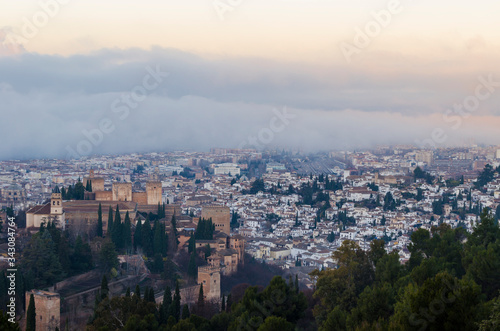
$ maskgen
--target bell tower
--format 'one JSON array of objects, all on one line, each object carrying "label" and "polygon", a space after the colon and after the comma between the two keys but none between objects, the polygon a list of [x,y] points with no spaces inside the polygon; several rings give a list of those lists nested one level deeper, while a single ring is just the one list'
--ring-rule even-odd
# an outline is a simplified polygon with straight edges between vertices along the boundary
[{"label": "bell tower", "polygon": [[62,198],[61,193],[52,193],[51,198],[51,203],[50,201],[51,206],[50,213],[52,215],[59,215],[63,214],[62,205]]}]

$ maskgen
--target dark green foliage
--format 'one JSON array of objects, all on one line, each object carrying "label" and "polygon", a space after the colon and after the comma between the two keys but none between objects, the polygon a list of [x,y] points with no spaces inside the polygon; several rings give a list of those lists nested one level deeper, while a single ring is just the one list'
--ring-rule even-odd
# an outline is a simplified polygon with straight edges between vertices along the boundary
[{"label": "dark green foliage", "polygon": [[124,231],[124,225],[121,221],[121,215],[119,210],[119,206],[117,204],[115,213],[115,217],[113,221],[113,225],[111,231],[111,238],[115,245],[117,250],[119,250],[123,249],[125,244]]},{"label": "dark green foliage", "polygon": [[296,293],[294,286],[289,286],[281,277],[277,276],[272,279],[270,284],[262,292],[258,292],[257,287],[250,287],[246,290],[243,298],[240,303],[236,305],[232,311],[236,317],[235,326],[243,326],[249,323],[256,328],[262,324],[267,316],[271,315],[282,318],[291,323],[295,323],[303,316],[307,306],[307,300],[303,293]]},{"label": "dark green foliage", "polygon": [[134,239],[133,246],[134,244],[134,248],[136,251],[138,247],[142,247],[142,221],[139,219],[137,222],[134,234]]},{"label": "dark green foliage", "polygon": [[386,211],[394,211],[396,207],[396,203],[395,200],[394,200],[391,192],[387,192],[384,198],[384,204],[383,209]]},{"label": "dark green foliage", "polygon": [[335,235],[333,231],[328,235],[327,239],[331,244],[335,239]]},{"label": "dark green foliage", "polygon": [[99,203],[98,212],[98,217],[96,229],[96,235],[99,237],[103,237],[103,227],[102,214],[102,210],[101,203]]},{"label": "dark green foliage", "polygon": [[107,229],[106,236],[108,238],[112,238],[113,228],[114,227],[113,220],[113,211],[110,205],[108,215]]},{"label": "dark green foliage", "polygon": [[171,314],[176,320],[177,321],[179,321],[181,310],[180,312],[181,308],[180,303],[181,299],[179,287],[179,283],[177,282],[176,281],[176,286],[173,298],[172,303],[170,306]]},{"label": "dark green foliage", "polygon": [[432,184],[434,177],[427,172],[423,171],[420,167],[416,167],[416,168],[414,171],[414,178],[417,179],[424,179],[428,184]]},{"label": "dark green foliage", "polygon": [[117,268],[118,266],[118,261],[117,254],[114,243],[110,240],[106,241],[102,244],[101,249],[99,253],[99,265],[101,270],[106,273],[110,271],[113,268]]},{"label": "dark green foliage", "polygon": [[26,323],[26,331],[35,331],[36,329],[36,309],[35,305],[34,296],[33,294],[30,294],[30,298],[27,312]]},{"label": "dark green foliage", "polygon": [[252,184],[252,185],[249,192],[251,194],[255,194],[261,191],[265,192],[265,185],[263,180],[261,179],[256,179]]},{"label": "dark green foliage", "polygon": [[[4,314],[3,310],[0,310],[0,330],[5,331],[19,331],[21,330],[19,325],[17,322],[17,321],[13,323],[9,321],[10,316],[6,314]],[[33,330],[35,329],[30,329],[26,328],[26,330]]]},{"label": "dark green foliage", "polygon": [[203,284],[200,284],[199,294],[198,297],[197,306],[199,311],[203,311],[205,304],[205,302],[203,290]]},{"label": "dark green foliage", "polygon": [[182,313],[181,318],[182,320],[187,319],[191,316],[190,315],[189,308],[187,304],[184,304],[182,308]]},{"label": "dark green foliage", "polygon": [[134,295],[139,301],[141,298],[141,293],[139,285],[136,285],[135,292],[134,290]]},{"label": "dark green foliage", "polygon": [[129,213],[127,210],[125,217],[123,225],[122,233],[124,245],[124,248],[127,250],[131,248],[132,246],[132,242],[131,223]]},{"label": "dark green foliage", "polygon": [[491,181],[493,180],[495,171],[491,165],[487,164],[483,170],[479,175],[475,183],[474,184],[477,188],[481,188],[483,187]]},{"label": "dark green foliage", "polygon": [[103,300],[106,298],[108,298],[109,292],[108,281],[105,275],[103,275],[101,283],[100,295],[100,299]]},{"label": "dark green foliage", "polygon": [[76,240],[73,253],[71,256],[71,267],[74,273],[81,273],[89,271],[93,267],[92,256],[90,245],[86,243],[84,244],[81,237],[79,235]]},{"label": "dark green foliage", "polygon": [[42,287],[50,286],[56,282],[62,280],[66,275],[61,264],[56,244],[52,239],[50,231],[46,231],[40,232],[34,235],[23,252],[21,267],[25,272],[30,271],[34,278],[34,285],[37,287]]},{"label": "dark green foliage", "polygon": [[215,230],[215,227],[212,222],[212,219],[204,220],[206,219],[200,219],[197,226],[195,233],[195,239],[198,240],[212,240],[213,238],[213,234]]},{"label": "dark green foliage", "polygon": [[172,216],[171,220],[172,234],[172,239],[174,251],[176,251],[179,243],[178,238],[177,223],[175,215],[175,212]]},{"label": "dark green foliage", "polygon": [[190,254],[195,251],[196,247],[196,241],[194,233],[192,231],[190,238],[188,242],[188,253],[190,253]]},{"label": "dark green foliage", "polygon": [[193,253],[191,253],[189,262],[188,267],[187,273],[189,277],[193,280],[196,280],[197,276],[197,271],[196,256],[194,251]]}]

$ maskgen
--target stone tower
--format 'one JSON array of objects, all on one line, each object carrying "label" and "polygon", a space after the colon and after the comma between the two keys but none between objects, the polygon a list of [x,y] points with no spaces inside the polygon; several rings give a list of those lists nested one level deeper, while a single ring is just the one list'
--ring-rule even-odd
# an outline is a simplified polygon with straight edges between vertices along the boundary
[{"label": "stone tower", "polygon": [[221,297],[220,276],[220,269],[216,267],[205,266],[198,268],[198,283],[203,284],[203,288],[204,294],[207,300],[211,301],[212,300],[217,300]]},{"label": "stone tower", "polygon": [[126,183],[113,183],[112,186],[112,200],[115,201],[132,201],[132,183],[128,182],[124,182]]},{"label": "stone tower", "polygon": [[213,223],[215,226],[215,230],[226,233],[228,235],[230,235],[230,208],[225,206],[219,206],[211,205],[209,206],[203,206],[202,209],[201,218],[207,219],[211,218]]},{"label": "stone tower", "polygon": [[95,173],[93,169],[89,170],[89,176],[84,178],[82,184],[86,187],[88,181],[92,182],[91,183],[92,188],[92,192],[103,191],[104,191],[104,178],[102,177],[95,177]]},{"label": "stone tower", "polygon": [[152,181],[147,181],[146,185],[147,203],[149,205],[157,205],[157,204],[162,202],[162,185],[161,181],[156,181],[150,180]]},{"label": "stone tower", "polygon": [[57,328],[60,329],[60,296],[58,293],[54,293],[40,290],[32,290],[26,293],[26,307],[29,307],[30,295],[33,294],[35,303],[36,313],[36,330],[42,330],[53,331]]}]

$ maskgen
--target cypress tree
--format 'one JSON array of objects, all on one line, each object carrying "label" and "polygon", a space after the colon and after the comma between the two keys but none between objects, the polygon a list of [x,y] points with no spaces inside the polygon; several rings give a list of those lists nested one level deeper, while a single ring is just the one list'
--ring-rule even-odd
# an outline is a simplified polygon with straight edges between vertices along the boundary
[{"label": "cypress tree", "polygon": [[191,253],[191,254],[188,266],[188,271],[187,269],[188,276],[194,280],[196,279],[197,273],[197,268],[196,261],[195,252]]},{"label": "cypress tree", "polygon": [[36,331],[36,310],[34,298],[33,294],[31,294],[27,312],[26,331]]},{"label": "cypress tree", "polygon": [[154,304],[155,300],[155,296],[153,288],[151,287],[149,290],[149,295],[148,300],[149,302],[153,302]]},{"label": "cypress tree", "polygon": [[106,235],[108,238],[112,238],[113,228],[113,211],[110,205],[109,207],[108,218],[107,231]]},{"label": "cypress tree", "polygon": [[96,233],[98,237],[103,237],[103,231],[102,226],[103,228],[102,217],[102,210],[101,203],[99,203],[98,212],[97,228],[97,232]]},{"label": "cypress tree", "polygon": [[135,297],[140,300],[141,298],[141,294],[139,285],[136,285],[135,291],[134,294]]},{"label": "cypress tree", "polygon": [[137,250],[137,247],[142,247],[142,221],[139,219],[137,222],[134,234],[134,249]]},{"label": "cypress tree", "polygon": [[202,312],[204,307],[204,298],[203,287],[203,283],[200,284],[199,295],[197,305],[200,312]]},{"label": "cypress tree", "polygon": [[190,316],[189,308],[187,304],[185,304],[184,306],[183,304],[181,319],[188,319]]},{"label": "cypress tree", "polygon": [[119,210],[119,206],[117,204],[116,208],[112,231],[112,239],[118,249],[124,248],[123,247],[124,241],[122,227],[123,229],[123,226],[121,222],[121,218]]},{"label": "cypress tree", "polygon": [[144,253],[148,256],[152,256],[153,245],[151,235],[151,229],[150,222],[148,218],[147,217],[143,225],[142,223],[141,234],[141,241]]},{"label": "cypress tree", "polygon": [[172,229],[172,233],[174,237],[174,250],[176,251],[179,243],[177,238],[178,236],[176,223],[175,212],[174,213],[172,216],[171,223]]},{"label": "cypress tree", "polygon": [[167,306],[167,308],[169,307],[172,302],[172,299],[171,290],[169,286],[168,285],[165,289],[163,299],[163,304]]},{"label": "cypress tree", "polygon": [[225,311],[226,309],[225,297],[223,294],[222,297],[221,311]]},{"label": "cypress tree", "polygon": [[163,256],[166,256],[168,252],[168,242],[169,240],[168,235],[166,231],[166,227],[165,224],[161,224],[162,232],[163,236],[162,237],[162,252]]},{"label": "cypress tree", "polygon": [[164,236],[162,233],[162,228],[158,220],[156,220],[154,224],[153,231],[153,254],[162,254],[163,256],[163,248],[162,250],[163,243],[162,243]]},{"label": "cypress tree", "polygon": [[195,237],[193,232],[192,231],[191,236],[188,243],[188,253],[193,253],[191,252],[195,251]]},{"label": "cypress tree", "polygon": [[211,249],[209,244],[207,244],[205,248],[205,259],[206,261],[208,257],[211,256]]},{"label": "cypress tree", "polygon": [[128,210],[126,213],[124,222],[123,227],[123,231],[124,247],[127,249],[131,248],[132,245],[131,240],[131,223],[129,215],[129,214]]},{"label": "cypress tree", "polygon": [[233,303],[232,300],[231,294],[228,294],[227,299],[226,307],[226,311],[230,312],[232,304]]},{"label": "cypress tree", "polygon": [[178,281],[176,281],[176,285],[175,292],[173,297],[173,301],[171,306],[172,308],[172,316],[178,321],[180,317],[180,308],[181,310],[180,304],[181,300]]},{"label": "cypress tree", "polygon": [[101,300],[102,300],[108,297],[109,290],[108,283],[106,276],[104,275],[101,282],[101,291],[100,289]]},{"label": "cypress tree", "polygon": [[130,287],[127,287],[126,293],[125,297],[130,297],[131,295]]},{"label": "cypress tree", "polygon": [[298,276],[296,273],[295,280],[295,291],[298,295],[299,291],[299,285]]}]

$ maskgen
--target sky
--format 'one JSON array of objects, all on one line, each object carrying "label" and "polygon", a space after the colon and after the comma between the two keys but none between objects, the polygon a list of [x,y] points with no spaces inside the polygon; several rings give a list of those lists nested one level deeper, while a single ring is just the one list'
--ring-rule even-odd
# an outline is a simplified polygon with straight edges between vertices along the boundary
[{"label": "sky", "polygon": [[299,148],[307,151],[369,148],[379,145],[404,143],[425,147],[436,147],[499,143],[500,102],[500,25],[497,15],[500,9],[499,1],[479,0],[474,2],[395,0],[264,0],[116,1],[76,0],[0,1],[0,111],[4,141],[0,146],[0,159],[51,157],[79,157],[94,154],[178,150],[206,150],[211,147]]}]

